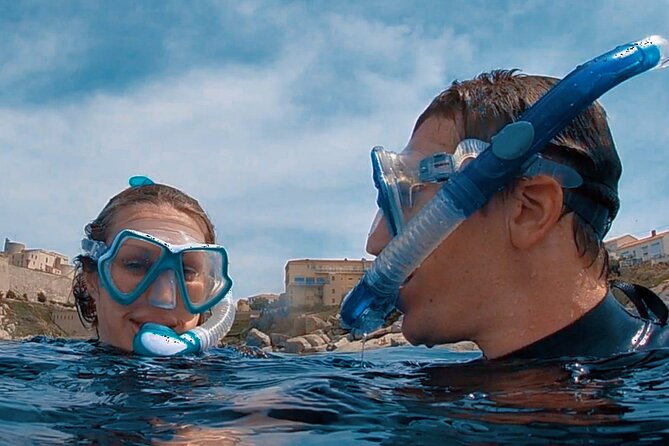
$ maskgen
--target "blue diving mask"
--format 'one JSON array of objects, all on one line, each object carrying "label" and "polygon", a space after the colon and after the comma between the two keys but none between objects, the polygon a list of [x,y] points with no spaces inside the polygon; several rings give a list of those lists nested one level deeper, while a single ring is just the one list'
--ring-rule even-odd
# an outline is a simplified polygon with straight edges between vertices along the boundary
[{"label": "blue diving mask", "polygon": [[[453,154],[441,152],[420,159],[416,159],[416,153],[398,153],[384,150],[380,145],[373,148],[371,154],[374,184],[378,191],[377,204],[386,219],[390,232],[394,236],[398,235],[406,225],[406,216],[414,206],[416,192],[428,183],[442,183],[446,181],[487,148],[491,144],[477,139],[464,139],[457,146]],[[582,178],[574,169],[546,158],[536,153],[525,163],[519,175],[528,177],[541,174],[553,177],[565,188],[578,188],[582,183]]]},{"label": "blue diving mask", "polygon": [[[200,314],[210,309],[224,298],[232,286],[232,281],[228,274],[228,257],[225,248],[219,245],[195,243],[172,244],[146,233],[128,229],[124,229],[118,233],[109,247],[103,242],[86,238],[82,242],[82,252],[96,262],[101,282],[113,300],[122,305],[130,305],[148,290],[148,299],[153,306],[165,309],[174,309],[177,305],[177,293],[181,296],[185,308],[192,314]],[[188,242],[188,237],[182,236],[178,238],[180,242]]]}]

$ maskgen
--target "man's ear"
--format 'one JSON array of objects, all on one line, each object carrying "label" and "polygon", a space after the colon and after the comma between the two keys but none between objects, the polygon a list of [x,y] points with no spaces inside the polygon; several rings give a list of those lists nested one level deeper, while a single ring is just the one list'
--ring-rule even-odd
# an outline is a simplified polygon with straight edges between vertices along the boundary
[{"label": "man's ear", "polygon": [[512,244],[519,249],[529,249],[546,237],[556,224],[562,215],[563,203],[563,191],[561,186],[554,178],[544,175],[539,175],[529,178],[524,178],[517,182],[510,194],[508,220],[508,225]]}]

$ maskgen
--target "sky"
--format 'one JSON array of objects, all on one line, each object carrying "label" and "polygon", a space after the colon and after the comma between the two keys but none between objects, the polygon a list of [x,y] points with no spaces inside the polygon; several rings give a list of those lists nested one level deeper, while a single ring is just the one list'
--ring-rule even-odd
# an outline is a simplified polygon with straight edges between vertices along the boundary
[{"label": "sky", "polygon": [[[0,1],[0,205],[0,236],[74,257],[78,253],[84,226],[96,217],[110,197],[124,189],[130,176],[140,174],[179,188],[199,200],[216,227],[218,241],[228,249],[235,297],[282,291],[285,263],[296,258],[372,258],[363,251],[369,226],[376,211],[369,152],[375,144],[399,151],[405,146],[416,119],[434,97],[456,79],[464,80],[495,68],[518,68],[527,73],[564,77],[573,67],[617,46],[655,33],[669,37],[669,1],[500,1],[464,0],[438,1],[231,1],[227,2],[143,1]],[[602,97],[625,170],[620,184],[621,210],[608,236],[630,233],[643,236],[652,229],[669,229],[669,69],[650,72],[629,81]]]}]

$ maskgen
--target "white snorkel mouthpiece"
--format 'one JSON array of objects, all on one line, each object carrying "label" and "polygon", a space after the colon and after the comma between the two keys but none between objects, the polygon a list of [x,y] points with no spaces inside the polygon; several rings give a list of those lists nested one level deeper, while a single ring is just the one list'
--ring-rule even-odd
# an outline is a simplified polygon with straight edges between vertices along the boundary
[{"label": "white snorkel mouthpiece", "polygon": [[197,355],[218,344],[230,330],[235,319],[236,307],[230,292],[225,298],[211,309],[212,313],[208,320],[200,326],[181,334],[177,333],[169,327],[152,323],[145,323],[135,337],[133,343],[133,352],[146,356],[164,356]]}]

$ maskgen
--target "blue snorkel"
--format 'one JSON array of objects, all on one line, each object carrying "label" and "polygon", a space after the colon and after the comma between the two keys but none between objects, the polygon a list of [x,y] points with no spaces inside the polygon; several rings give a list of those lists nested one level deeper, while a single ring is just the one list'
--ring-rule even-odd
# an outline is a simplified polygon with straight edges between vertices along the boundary
[{"label": "blue snorkel", "polygon": [[387,245],[357,285],[343,300],[340,310],[342,326],[358,333],[368,333],[382,326],[390,312],[395,308],[400,286],[413,271],[467,218],[483,206],[493,195],[518,176],[529,159],[540,152],[562,129],[599,97],[625,80],[651,69],[669,65],[669,53],[666,41],[657,35],[640,41],[620,46],[578,67],[557,84],[514,122],[501,129],[492,139],[490,146],[444,184],[430,202],[425,205]]}]

